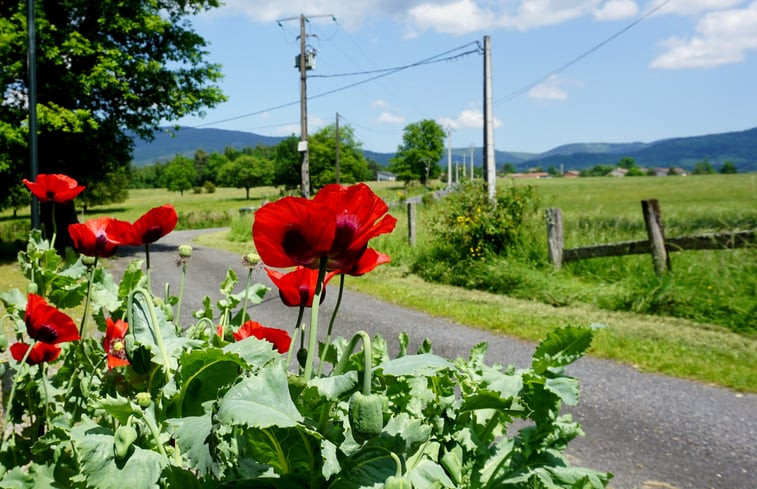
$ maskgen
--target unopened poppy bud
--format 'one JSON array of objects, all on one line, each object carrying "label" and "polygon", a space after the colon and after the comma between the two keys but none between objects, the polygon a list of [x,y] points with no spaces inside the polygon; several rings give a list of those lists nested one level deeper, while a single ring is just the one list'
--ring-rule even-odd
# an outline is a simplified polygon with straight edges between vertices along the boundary
[{"label": "unopened poppy bud", "polygon": [[0,353],[4,352],[7,348],[8,342],[7,338],[4,334],[0,333]]},{"label": "unopened poppy bud", "polygon": [[179,245],[178,250],[179,256],[182,258],[187,258],[191,257],[193,249],[191,245],[185,244],[181,244],[183,245]]},{"label": "unopened poppy bud", "polygon": [[95,257],[91,256],[85,256],[82,256],[81,261],[82,259],[82,264],[89,268],[90,267],[94,265],[95,261]]},{"label": "unopened poppy bud", "polygon": [[260,257],[256,252],[252,252],[243,256],[243,263],[247,268],[252,268],[256,265],[262,261]]},{"label": "unopened poppy bud", "polygon": [[36,283],[32,282],[31,282],[27,284],[26,288],[27,294],[34,293],[32,294],[36,294],[38,291],[38,286]]},{"label": "unopened poppy bud", "polygon": [[151,396],[149,392],[140,392],[136,394],[136,399],[137,403],[140,407],[144,408],[148,408],[152,401]]}]

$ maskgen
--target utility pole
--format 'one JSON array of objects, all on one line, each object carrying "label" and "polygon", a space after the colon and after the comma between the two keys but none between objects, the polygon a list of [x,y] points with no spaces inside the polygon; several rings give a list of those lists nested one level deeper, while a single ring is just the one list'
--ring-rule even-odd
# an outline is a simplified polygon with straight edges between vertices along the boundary
[{"label": "utility pole", "polygon": [[[28,88],[29,134],[30,180],[35,182],[38,172],[38,149],[37,126],[37,94],[36,59],[36,37],[35,14],[34,0],[27,0],[28,51]],[[40,229],[40,218],[38,204],[38,199],[32,194],[31,201],[31,223],[32,229]]]},{"label": "utility pole", "polygon": [[448,126],[447,130],[448,144],[448,159],[447,182],[447,188],[448,192],[452,186],[451,172],[452,174],[451,155],[451,140],[452,128]]},{"label": "utility pole", "polygon": [[339,115],[337,111],[336,115],[335,136],[335,180],[338,185],[340,182],[340,159],[339,161],[340,153],[340,146],[339,123]]},{"label": "utility pole", "polygon": [[473,146],[471,143],[470,150],[470,181],[473,182],[474,178],[474,151]]},{"label": "utility pole", "polygon": [[484,177],[487,184],[488,197],[493,201],[496,193],[496,169],[493,134],[492,88],[491,73],[491,59],[490,36],[486,35],[484,38],[484,135],[483,139],[484,143]]},{"label": "utility pole", "polygon": [[309,159],[307,118],[307,70],[315,68],[315,50],[307,51],[307,45],[306,22],[309,18],[322,17],[330,17],[335,20],[332,14],[324,15],[306,16],[300,13],[299,17],[292,17],[275,21],[281,26],[283,21],[299,20],[300,30],[299,40],[300,42],[300,52],[295,58],[295,67],[299,69],[300,77],[300,110],[301,136],[298,146],[298,151],[302,154],[301,163],[301,175],[302,179],[301,188],[301,197],[309,198],[310,190]]},{"label": "utility pole", "polygon": [[466,171],[467,171],[466,160],[466,154],[463,150],[463,155],[462,153],[463,158],[462,163],[463,179],[465,179]]}]

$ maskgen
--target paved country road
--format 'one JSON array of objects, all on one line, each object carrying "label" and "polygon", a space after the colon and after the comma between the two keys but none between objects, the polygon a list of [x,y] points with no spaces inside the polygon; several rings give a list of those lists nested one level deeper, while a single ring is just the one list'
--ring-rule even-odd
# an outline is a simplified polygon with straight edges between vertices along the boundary
[{"label": "paved country road", "polygon": [[[581,402],[571,411],[587,435],[572,442],[568,451],[576,464],[615,473],[609,487],[617,489],[757,489],[757,395],[736,393],[730,390],[638,371],[631,367],[586,356],[570,368],[570,373],[581,380],[582,390]],[[392,347],[398,334],[405,330],[416,345],[427,337],[433,342],[434,352],[446,357],[466,356],[471,347],[483,341],[489,344],[487,361],[526,367],[535,344],[476,329],[383,302],[363,294],[346,291],[335,326],[335,334],[347,337],[359,329],[382,334]],[[239,255],[194,245],[194,252],[188,268],[182,311],[182,324],[189,324],[191,311],[197,310],[206,294],[215,302],[220,296],[219,288],[229,266],[235,270],[241,281],[236,290],[242,290],[247,274]],[[178,293],[180,270],[176,266],[177,244],[188,243],[202,231],[175,231],[151,246],[151,269],[153,289],[162,291],[165,283],[170,283],[172,293]],[[297,310],[283,306],[274,288],[262,303],[250,308],[252,318],[268,326],[291,330],[297,318]],[[131,259],[144,258],[143,251],[128,247],[109,263],[117,277]],[[335,290],[332,286],[322,308],[324,318],[329,318],[335,301]],[[252,282],[271,283],[263,271],[255,271]]]}]

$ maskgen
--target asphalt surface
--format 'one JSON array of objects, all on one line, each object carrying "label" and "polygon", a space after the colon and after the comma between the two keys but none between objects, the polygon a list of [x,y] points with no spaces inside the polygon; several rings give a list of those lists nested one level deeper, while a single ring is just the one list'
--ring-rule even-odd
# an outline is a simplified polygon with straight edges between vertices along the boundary
[{"label": "asphalt surface", "polygon": [[[568,450],[574,464],[614,473],[610,488],[621,489],[757,489],[757,395],[737,393],[723,388],[637,371],[633,367],[586,356],[570,368],[569,373],[581,380],[582,392],[579,405],[569,410],[587,435],[572,442]],[[535,344],[506,336],[494,334],[390,304],[360,293],[346,291],[335,324],[335,335],[349,337],[358,329],[382,334],[392,348],[399,333],[405,330],[414,346],[429,337],[435,353],[446,357],[466,356],[471,347],[483,341],[490,345],[486,361],[528,367]],[[233,268],[241,280],[235,291],[241,291],[248,274],[239,255],[193,245],[194,251],[188,267],[181,317],[183,325],[191,324],[191,312],[199,308],[204,297],[209,295],[214,302],[221,297],[219,289],[228,269]],[[177,245],[191,242],[201,231],[175,231],[151,246],[151,272],[153,288],[161,293],[168,282],[174,295],[179,291],[180,269],[176,265]],[[250,317],[268,326],[292,330],[297,319],[297,309],[284,306],[263,270],[253,272],[253,283],[262,282],[273,288],[262,303],[249,308]],[[109,264],[116,277],[131,259],[145,257],[141,249],[125,248]],[[321,309],[323,318],[329,318],[335,302],[336,288],[332,286]]]}]

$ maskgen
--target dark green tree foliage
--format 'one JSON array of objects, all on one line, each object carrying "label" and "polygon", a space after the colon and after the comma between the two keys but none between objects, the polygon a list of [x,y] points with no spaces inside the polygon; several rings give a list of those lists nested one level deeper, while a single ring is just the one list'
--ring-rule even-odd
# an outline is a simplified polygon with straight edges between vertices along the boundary
[{"label": "dark green tree foliage", "polygon": [[[121,172],[129,166],[133,147],[130,133],[149,139],[162,121],[173,120],[215,105],[224,99],[215,82],[221,78],[219,66],[206,62],[205,41],[193,31],[187,20],[188,16],[218,6],[217,0],[167,0],[159,2],[144,0],[42,0],[36,2],[39,158],[39,173],[65,173],[88,187],[82,198],[96,185],[107,182],[106,175]],[[6,195],[10,187],[28,174],[27,85],[26,0],[11,0],[0,4],[0,136],[0,195]],[[120,192],[99,192],[100,196],[89,201],[124,198]],[[118,185],[120,176],[109,180]]]},{"label": "dark green tree foliage", "polygon": [[297,150],[299,138],[292,134],[291,136],[281,141],[276,147],[274,156],[275,168],[273,185],[282,186],[289,191],[299,188],[302,182],[301,173],[301,155]]},{"label": "dark green tree foliage", "polygon": [[250,188],[272,184],[274,173],[274,166],[271,160],[259,156],[244,154],[229,162],[222,167],[219,172],[219,180],[223,185],[238,188],[244,188],[246,193],[246,199],[249,199],[249,192]]},{"label": "dark green tree foliage", "polygon": [[517,173],[517,169],[516,168],[512,163],[508,162],[504,164],[503,171],[506,174],[510,174]]},{"label": "dark green tree foliage", "polygon": [[736,166],[731,162],[729,161],[725,161],[727,162],[724,162],[720,170],[721,175],[722,174],[734,174],[738,173]]},{"label": "dark green tree foliage", "polygon": [[[336,182],[336,126],[333,124],[325,127],[309,137],[310,178],[312,189],[318,189],[330,183]],[[342,125],[339,129],[339,140],[340,184],[350,184],[370,179],[370,171],[360,143],[355,140],[353,129],[348,125]]]},{"label": "dark green tree foliage", "polygon": [[395,156],[390,163],[390,170],[397,174],[399,179],[407,183],[413,180],[419,180],[424,186],[429,179],[437,178],[441,173],[441,168],[438,163],[444,153],[444,146],[445,134],[443,128],[436,122],[430,119],[426,119],[419,122],[409,124],[404,128],[403,143],[399,146]]},{"label": "dark green tree foliage", "polygon": [[170,191],[178,191],[182,195],[185,190],[189,190],[194,186],[197,179],[197,173],[194,161],[181,155],[177,155],[166,165],[161,179],[164,186]]},{"label": "dark green tree foliage", "polygon": [[701,161],[700,161],[695,164],[692,172],[694,175],[715,174],[716,172],[712,164],[706,159]]},{"label": "dark green tree foliage", "polygon": [[579,175],[582,177],[586,177],[605,176],[609,174],[609,173],[613,171],[614,167],[610,165],[595,165],[594,167],[581,170]]}]

